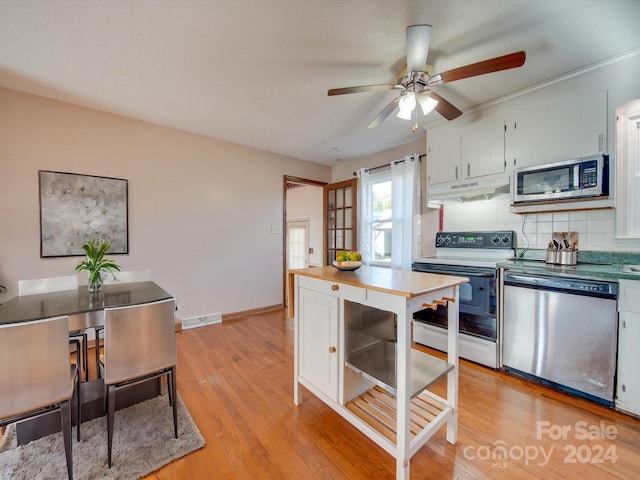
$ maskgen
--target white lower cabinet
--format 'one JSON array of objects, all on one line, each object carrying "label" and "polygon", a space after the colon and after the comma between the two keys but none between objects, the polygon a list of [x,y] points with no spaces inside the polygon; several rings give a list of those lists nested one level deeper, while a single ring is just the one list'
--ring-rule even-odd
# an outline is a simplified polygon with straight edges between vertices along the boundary
[{"label": "white lower cabinet", "polygon": [[637,370],[640,360],[640,281],[626,280],[619,280],[619,301],[618,305],[619,315],[618,344],[617,384],[616,399],[616,408],[633,414],[640,415],[640,382]]},{"label": "white lower cabinet", "polygon": [[304,288],[299,288],[299,295],[300,308],[299,335],[300,348],[299,367],[299,376],[334,401],[338,401],[338,355],[337,351],[338,339],[338,309],[339,299],[335,296]]}]

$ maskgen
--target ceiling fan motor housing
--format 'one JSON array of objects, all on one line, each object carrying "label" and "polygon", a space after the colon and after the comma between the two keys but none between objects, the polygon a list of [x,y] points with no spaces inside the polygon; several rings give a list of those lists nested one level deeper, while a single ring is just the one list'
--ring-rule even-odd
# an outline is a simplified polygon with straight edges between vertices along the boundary
[{"label": "ceiling fan motor housing", "polygon": [[396,88],[402,88],[403,92],[406,91],[412,92],[417,94],[422,92],[428,89],[430,77],[426,72],[410,72],[405,76],[398,79]]}]

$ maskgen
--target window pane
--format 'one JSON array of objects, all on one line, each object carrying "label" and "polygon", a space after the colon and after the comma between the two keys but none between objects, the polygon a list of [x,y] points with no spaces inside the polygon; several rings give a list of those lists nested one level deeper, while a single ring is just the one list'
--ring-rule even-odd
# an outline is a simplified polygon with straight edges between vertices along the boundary
[{"label": "window pane", "polygon": [[335,244],[336,248],[340,249],[344,249],[343,236],[343,230],[336,230],[335,233],[335,237],[336,241]]},{"label": "window pane", "polygon": [[330,210],[328,213],[328,228],[334,228],[336,227],[335,216],[335,210]]},{"label": "window pane", "polygon": [[391,250],[392,228],[391,180],[389,171],[388,175],[379,175],[381,176],[370,184],[370,215],[369,222],[371,238],[371,253],[373,261],[378,262],[391,263]]},{"label": "window pane", "polygon": [[305,245],[306,229],[303,227],[289,227],[289,252],[290,256],[289,261],[289,268],[295,269],[296,268],[302,268],[306,267],[306,258]]},{"label": "window pane", "polygon": [[329,209],[330,208],[335,208],[335,190],[328,190],[328,200],[327,200]]},{"label": "window pane", "polygon": [[333,230],[329,230],[328,233],[328,248],[336,248],[335,241],[335,231]]},{"label": "window pane", "polygon": [[346,187],[344,191],[344,206],[349,207],[353,206],[352,199],[352,188],[350,187]]},{"label": "window pane", "polygon": [[352,231],[350,230],[345,230],[344,235],[344,246],[345,250],[353,250],[352,235]]},{"label": "window pane", "polygon": [[344,228],[344,211],[343,209],[339,209],[335,211],[336,215],[336,228]]},{"label": "window pane", "polygon": [[341,188],[336,190],[336,208],[342,208],[344,205],[344,189]]},{"label": "window pane", "polygon": [[353,228],[352,221],[352,208],[345,208],[344,211],[344,227],[347,228]]}]

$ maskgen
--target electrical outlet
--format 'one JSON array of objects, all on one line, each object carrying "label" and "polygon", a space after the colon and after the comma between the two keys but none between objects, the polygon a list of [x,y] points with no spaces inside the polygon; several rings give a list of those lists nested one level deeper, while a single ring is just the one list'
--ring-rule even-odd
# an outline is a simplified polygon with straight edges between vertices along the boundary
[{"label": "electrical outlet", "polygon": [[271,233],[274,234],[280,234],[282,233],[281,226],[279,225],[271,225]]}]

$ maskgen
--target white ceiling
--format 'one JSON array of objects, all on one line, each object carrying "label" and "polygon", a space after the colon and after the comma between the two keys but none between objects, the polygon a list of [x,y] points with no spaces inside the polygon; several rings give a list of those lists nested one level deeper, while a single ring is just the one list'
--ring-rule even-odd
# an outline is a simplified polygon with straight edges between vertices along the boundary
[{"label": "white ceiling", "polygon": [[[405,65],[405,27],[423,22],[434,26],[428,60],[436,73],[523,49],[528,54],[524,67],[437,86],[435,91],[463,110],[607,58],[640,47],[640,0],[363,0],[45,1],[0,0],[0,86],[80,105],[315,162],[327,164],[375,153],[413,140],[425,130],[411,134],[411,122],[391,116],[377,129],[367,129],[367,125],[392,98],[396,92],[373,92],[327,97],[328,88],[394,82]],[[436,120],[440,115],[433,112],[419,123]]]}]

